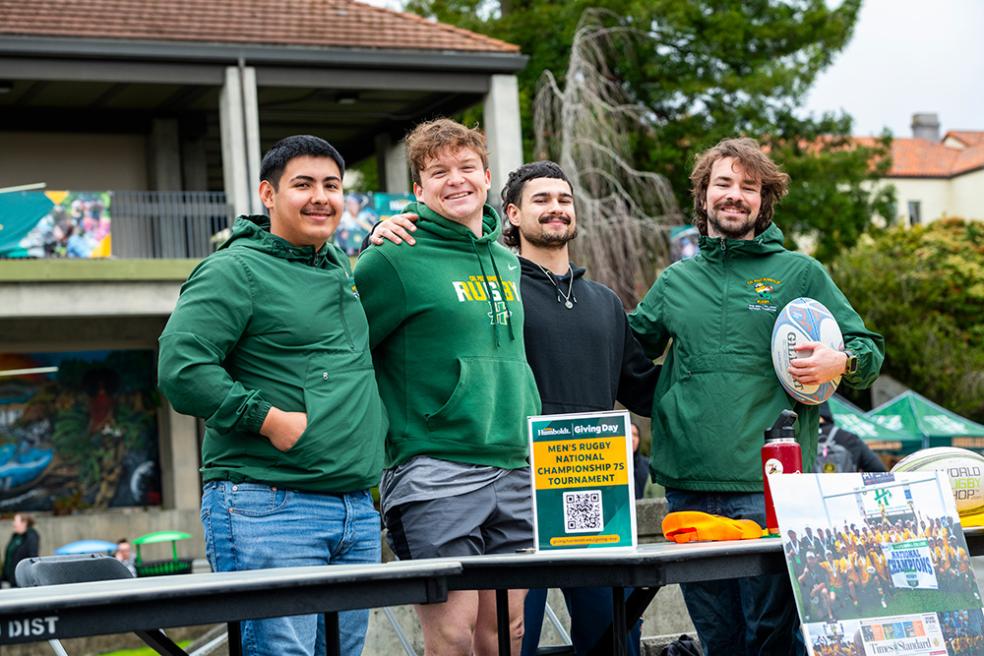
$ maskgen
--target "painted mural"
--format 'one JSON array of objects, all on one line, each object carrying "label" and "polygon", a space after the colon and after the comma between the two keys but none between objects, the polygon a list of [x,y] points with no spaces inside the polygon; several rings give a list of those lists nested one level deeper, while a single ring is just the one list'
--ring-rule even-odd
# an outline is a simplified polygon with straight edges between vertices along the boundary
[{"label": "painted mural", "polygon": [[151,350],[125,350],[66,353],[0,354],[0,512],[27,510],[66,514],[80,509],[161,505],[160,470],[156,411],[159,401],[154,381],[155,361]]}]

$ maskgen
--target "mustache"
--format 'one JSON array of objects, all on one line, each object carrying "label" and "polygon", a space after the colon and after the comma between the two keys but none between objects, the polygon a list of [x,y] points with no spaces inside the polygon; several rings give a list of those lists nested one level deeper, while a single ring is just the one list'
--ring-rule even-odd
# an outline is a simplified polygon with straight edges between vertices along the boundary
[{"label": "mustache", "polygon": [[718,203],[713,207],[718,210],[729,209],[737,209],[747,213],[751,212],[750,209],[746,204],[739,200],[729,200]]},{"label": "mustache", "polygon": [[538,221],[540,224],[544,224],[550,221],[555,220],[560,220],[566,224],[570,226],[571,220],[570,216],[563,214],[551,214],[539,217]]}]

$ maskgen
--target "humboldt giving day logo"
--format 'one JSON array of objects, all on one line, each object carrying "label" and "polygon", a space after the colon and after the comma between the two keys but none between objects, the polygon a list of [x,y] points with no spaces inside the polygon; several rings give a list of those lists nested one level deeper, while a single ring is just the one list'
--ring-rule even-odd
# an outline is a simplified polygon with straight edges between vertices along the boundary
[{"label": "humboldt giving day logo", "polygon": [[754,295],[754,301],[748,305],[748,309],[754,311],[761,311],[776,312],[778,308],[774,303],[773,296],[778,286],[781,285],[781,281],[773,278],[765,277],[745,281]]},{"label": "humboldt giving day logo", "polygon": [[464,281],[451,281],[459,303],[476,302],[488,304],[490,297],[496,310],[487,312],[491,324],[506,325],[511,314],[507,307],[506,301],[515,301],[518,297],[514,283],[510,281],[500,281],[494,276],[473,275]]}]

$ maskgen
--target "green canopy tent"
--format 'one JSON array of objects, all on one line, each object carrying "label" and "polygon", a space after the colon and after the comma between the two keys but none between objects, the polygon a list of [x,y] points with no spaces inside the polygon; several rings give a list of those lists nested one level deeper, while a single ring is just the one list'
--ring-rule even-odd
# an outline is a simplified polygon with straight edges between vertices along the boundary
[{"label": "green canopy tent", "polygon": [[870,449],[874,451],[883,451],[904,454],[914,452],[922,447],[922,438],[921,434],[904,430],[898,430],[884,426],[872,420],[859,408],[840,396],[835,394],[829,399],[828,403],[836,424],[841,428],[856,434],[864,440]]},{"label": "green canopy tent", "polygon": [[945,409],[913,391],[909,390],[892,400],[870,411],[867,416],[884,427],[921,435],[923,448],[935,446],[954,446],[984,451],[984,426]]}]

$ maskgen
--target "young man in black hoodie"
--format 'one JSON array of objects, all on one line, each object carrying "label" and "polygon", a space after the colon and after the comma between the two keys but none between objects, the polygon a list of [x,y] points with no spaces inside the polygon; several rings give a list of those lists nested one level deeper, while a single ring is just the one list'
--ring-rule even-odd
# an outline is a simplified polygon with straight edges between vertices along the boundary
[{"label": "young man in black hoodie", "polygon": [[[544,414],[611,411],[616,400],[640,415],[650,415],[653,391],[659,371],[644,354],[629,329],[620,299],[607,287],[584,278],[585,270],[570,262],[568,244],[578,234],[572,186],[561,168],[553,162],[541,161],[523,165],[511,173],[501,193],[504,214],[503,243],[519,249],[521,270],[521,296],[525,314],[524,331],[526,356],[535,377]],[[612,616],[612,596],[609,588],[571,588],[563,590],[572,618],[572,637],[577,653],[586,653],[598,641],[607,625],[597,618]],[[531,590],[526,603],[526,621],[523,654],[535,654],[542,624],[546,590]],[[413,241],[413,215],[401,215],[379,226],[370,240]],[[633,655],[638,653],[638,630],[631,645]]]}]

